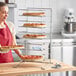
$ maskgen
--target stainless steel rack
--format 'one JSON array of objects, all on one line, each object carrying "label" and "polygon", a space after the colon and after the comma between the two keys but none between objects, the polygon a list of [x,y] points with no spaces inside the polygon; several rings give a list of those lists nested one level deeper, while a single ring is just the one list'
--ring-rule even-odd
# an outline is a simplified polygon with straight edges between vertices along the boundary
[{"label": "stainless steel rack", "polygon": [[[27,9],[19,9],[19,11],[18,14],[20,18],[18,18],[18,21],[21,24],[18,26],[18,28],[24,28],[25,30],[20,30],[20,31],[18,31],[19,36],[21,34],[21,36],[23,36],[24,34],[27,34],[30,33],[30,34],[33,33],[33,34],[36,34],[37,33],[37,34],[44,34],[47,35],[47,38],[37,38],[37,39],[35,39],[33,38],[33,40],[43,40],[43,39],[49,39],[50,40],[50,42],[49,42],[48,53],[49,55],[48,55],[48,58],[51,58],[51,39],[52,39],[52,8],[27,8]],[[24,27],[22,26],[24,23],[45,23],[46,24],[46,27],[37,27],[35,28],[35,27]],[[45,16],[24,16],[22,15],[23,12],[44,12],[45,13]],[[30,29],[34,31],[29,31]],[[25,40],[27,40],[26,38]],[[31,50],[30,48],[29,50]],[[28,44],[28,43],[25,43]],[[36,31],[37,30],[37,31]],[[47,34],[48,34],[48,35]],[[22,37],[21,38],[22,38]],[[28,39],[29,40],[29,39]],[[42,51],[42,50],[41,50]]]}]

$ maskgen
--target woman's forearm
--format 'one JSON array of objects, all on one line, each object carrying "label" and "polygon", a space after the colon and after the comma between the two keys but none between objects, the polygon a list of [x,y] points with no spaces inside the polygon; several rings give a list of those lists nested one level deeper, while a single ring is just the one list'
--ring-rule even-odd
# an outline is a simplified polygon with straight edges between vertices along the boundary
[{"label": "woman's forearm", "polygon": [[17,55],[20,56],[22,55],[22,52],[20,50],[16,49],[14,50]]}]

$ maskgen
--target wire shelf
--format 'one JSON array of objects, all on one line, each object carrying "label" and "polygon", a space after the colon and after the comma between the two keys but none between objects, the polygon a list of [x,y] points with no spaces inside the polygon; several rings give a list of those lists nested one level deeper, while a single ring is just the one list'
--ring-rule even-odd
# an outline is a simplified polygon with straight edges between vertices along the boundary
[{"label": "wire shelf", "polygon": [[[53,46],[51,44],[52,41],[51,40],[52,40],[52,8],[27,8],[27,9],[19,9],[20,12],[19,12],[20,19],[17,20],[21,23],[21,25],[18,26],[19,28],[25,28],[26,30],[17,32],[20,33],[21,36],[24,36],[21,33],[28,34],[29,33],[29,34],[43,34],[47,36],[46,38],[22,38],[22,37],[20,37],[21,39],[29,40],[32,39],[32,40],[43,40],[46,39],[46,40],[49,39],[50,40],[49,46],[47,50],[48,50],[48,53],[49,55],[48,55],[48,58],[50,58],[51,59],[51,47]],[[27,23],[28,22],[28,23],[45,23],[47,25],[46,27],[24,27],[24,26],[20,26],[23,25],[24,23]],[[24,16],[22,15],[24,12],[27,13],[27,12],[44,12],[45,14],[44,16]],[[35,29],[39,29],[37,33]],[[32,32],[30,32],[29,30],[32,30]],[[28,43],[25,43],[25,44],[28,44]],[[46,31],[44,32],[44,30]],[[34,29],[31,29],[34,28]],[[28,49],[31,50],[31,49]],[[49,20],[47,21],[47,20]],[[22,17],[22,18],[21,18]],[[23,24],[22,24],[23,23]],[[35,31],[34,31],[35,30]],[[49,30],[49,31],[48,30]],[[48,32],[47,32],[48,31]]]}]

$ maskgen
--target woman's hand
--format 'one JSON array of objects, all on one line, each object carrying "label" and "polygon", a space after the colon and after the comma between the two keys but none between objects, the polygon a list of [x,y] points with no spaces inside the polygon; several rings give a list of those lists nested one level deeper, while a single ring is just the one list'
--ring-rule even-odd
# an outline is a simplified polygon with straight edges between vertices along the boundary
[{"label": "woman's hand", "polygon": [[1,48],[1,43],[0,46]]},{"label": "woman's hand", "polygon": [[8,53],[10,51],[8,49],[4,49],[0,48],[0,53]]}]

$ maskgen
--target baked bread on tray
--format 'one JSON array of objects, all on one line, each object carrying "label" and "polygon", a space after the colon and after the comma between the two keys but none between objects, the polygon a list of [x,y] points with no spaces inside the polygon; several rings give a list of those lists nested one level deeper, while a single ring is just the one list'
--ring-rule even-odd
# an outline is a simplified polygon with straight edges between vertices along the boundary
[{"label": "baked bread on tray", "polygon": [[43,12],[29,12],[25,13],[25,12],[21,15],[26,16],[44,16],[46,14]]},{"label": "baked bread on tray", "polygon": [[10,45],[8,46],[0,46],[0,52],[3,53],[8,52],[10,50],[17,49],[21,49],[25,47],[22,45]]},{"label": "baked bread on tray", "polygon": [[27,34],[23,35],[23,38],[46,38],[46,35],[40,34]]},{"label": "baked bread on tray", "polygon": [[46,25],[47,24],[39,23],[24,23],[23,26],[26,27],[45,27]]},{"label": "baked bread on tray", "polygon": [[43,56],[37,55],[25,55],[21,57],[23,59],[21,60],[30,61],[39,61],[43,60]]}]

